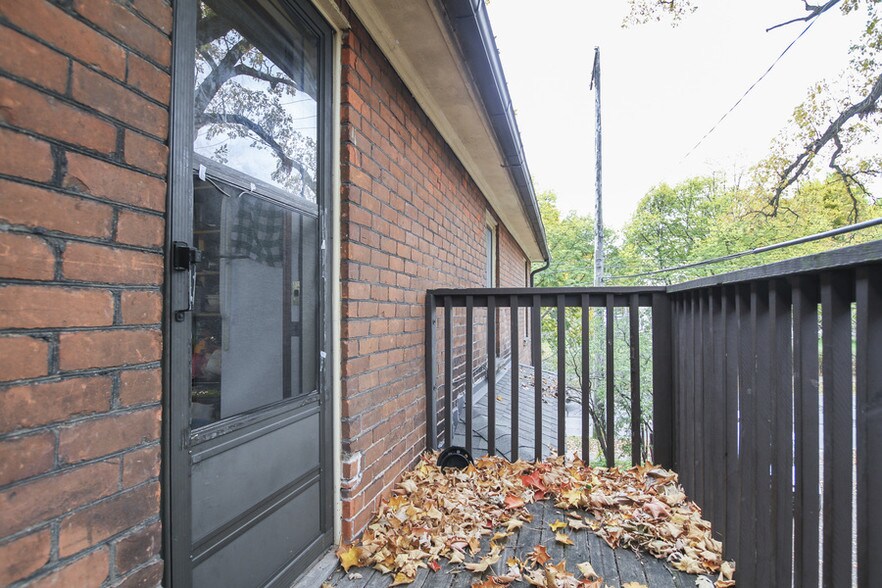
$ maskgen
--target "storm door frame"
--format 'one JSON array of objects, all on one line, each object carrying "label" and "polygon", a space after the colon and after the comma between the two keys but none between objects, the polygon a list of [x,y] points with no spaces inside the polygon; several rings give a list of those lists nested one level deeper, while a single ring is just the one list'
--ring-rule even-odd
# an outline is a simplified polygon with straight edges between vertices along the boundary
[{"label": "storm door frame", "polygon": [[[169,164],[165,251],[163,383],[162,502],[164,585],[179,588],[191,586],[192,566],[189,561],[191,544],[190,477],[190,456],[191,316],[180,322],[174,320],[173,300],[185,300],[188,292],[188,273],[172,269],[172,247],[175,240],[193,244],[193,145],[196,26],[199,0],[174,0],[173,5],[170,124],[169,129]],[[334,543],[333,438],[333,383],[332,299],[331,268],[334,248],[332,222],[334,216],[333,201],[334,48],[335,30],[308,0],[277,0],[279,4],[306,22],[320,37],[318,99],[318,144],[316,179],[316,201],[318,208],[319,232],[319,362],[318,382],[322,429],[320,444],[322,509],[321,514],[322,550]],[[228,420],[247,419],[248,414]]]}]

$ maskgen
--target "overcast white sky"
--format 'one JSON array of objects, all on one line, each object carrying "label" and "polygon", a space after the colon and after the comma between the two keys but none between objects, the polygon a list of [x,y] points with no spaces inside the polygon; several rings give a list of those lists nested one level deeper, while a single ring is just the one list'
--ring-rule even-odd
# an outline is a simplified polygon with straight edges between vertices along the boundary
[{"label": "overcast white sky", "polygon": [[593,214],[594,188],[594,98],[589,86],[595,45],[601,46],[602,67],[604,220],[607,225],[622,227],[640,199],[652,186],[664,181],[672,183],[697,174],[748,167],[768,154],[771,139],[784,127],[794,107],[803,100],[809,87],[820,79],[837,77],[848,64],[848,48],[865,22],[860,15],[842,16],[837,8],[825,14],[723,124],[685,162],[682,158],[805,26],[798,23],[767,33],[765,28],[802,14],[804,4],[799,0],[701,0],[699,10],[675,28],[663,22],[623,29],[620,25],[628,10],[626,0],[492,0],[488,7],[532,175],[539,190],[555,190],[562,208]]}]

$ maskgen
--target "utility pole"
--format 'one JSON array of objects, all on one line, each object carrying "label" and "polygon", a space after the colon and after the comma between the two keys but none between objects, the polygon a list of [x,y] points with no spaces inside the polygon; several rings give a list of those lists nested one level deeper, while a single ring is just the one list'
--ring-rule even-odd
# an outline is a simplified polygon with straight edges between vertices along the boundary
[{"label": "utility pole", "polygon": [[595,238],[594,261],[594,286],[602,286],[604,281],[604,230],[602,212],[602,144],[601,119],[601,91],[600,48],[596,46],[590,87],[595,89],[595,124],[596,173],[595,184],[596,188],[595,209]]}]

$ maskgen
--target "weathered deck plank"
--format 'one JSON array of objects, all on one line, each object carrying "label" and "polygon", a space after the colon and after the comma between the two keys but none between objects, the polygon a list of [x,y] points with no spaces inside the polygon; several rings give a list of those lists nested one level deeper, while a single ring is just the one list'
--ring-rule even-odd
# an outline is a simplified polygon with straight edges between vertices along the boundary
[{"label": "weathered deck plank", "polygon": [[[492,566],[492,574],[505,573],[505,559],[513,555],[522,560],[526,559],[536,545],[544,545],[555,564],[566,559],[568,571],[578,575],[576,564],[588,561],[604,580],[604,585],[617,588],[628,582],[638,582],[653,588],[690,588],[695,586],[697,576],[676,571],[668,564],[645,553],[638,554],[626,549],[612,549],[592,531],[565,529],[576,545],[568,546],[555,542],[555,534],[548,525],[556,520],[567,520],[566,512],[556,508],[550,500],[528,505],[528,510],[533,516],[533,521],[524,525],[520,530],[506,540],[505,549],[498,564]],[[470,573],[459,564],[451,565],[442,559],[443,565],[438,573],[422,568],[410,588],[466,588],[482,578]],[[381,574],[370,568],[349,569],[362,575],[361,579],[351,579],[339,568],[327,579],[327,583],[336,588],[385,588],[391,585],[393,576]],[[482,544],[482,555],[486,555],[488,549],[486,537]],[[519,582],[512,586],[527,586],[526,582]]]}]

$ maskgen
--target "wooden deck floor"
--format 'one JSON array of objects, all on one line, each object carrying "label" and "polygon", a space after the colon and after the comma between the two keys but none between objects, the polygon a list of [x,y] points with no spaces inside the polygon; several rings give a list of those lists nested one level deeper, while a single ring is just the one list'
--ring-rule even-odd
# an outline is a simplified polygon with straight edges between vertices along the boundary
[{"label": "wooden deck floor", "polygon": [[[535,518],[515,535],[507,539],[506,550],[493,569],[496,574],[504,572],[504,562],[510,555],[524,560],[536,545],[544,545],[555,564],[566,559],[568,570],[578,576],[576,564],[587,561],[604,580],[604,586],[619,587],[628,582],[637,582],[653,588],[694,588],[697,577],[676,571],[666,563],[647,554],[638,554],[626,549],[612,549],[599,537],[587,530],[569,533],[576,545],[566,546],[556,542],[548,523],[565,519],[566,515],[549,500],[527,506]],[[534,460],[534,392],[531,367],[522,365],[520,388],[520,429],[518,441],[520,458],[530,461]],[[497,414],[496,444],[498,455],[511,458],[511,373],[507,371],[498,375],[496,408]],[[411,587],[456,588],[468,587],[482,578],[467,571],[460,565],[451,565],[442,559],[444,565],[438,573],[422,568]],[[350,580],[339,566],[326,581],[332,586],[342,588],[384,588],[392,584],[392,577],[370,569],[350,569],[363,577]],[[473,456],[487,454],[488,427],[486,418],[488,397],[485,389],[477,389],[475,393],[473,427]],[[547,457],[557,442],[557,408],[555,398],[545,398],[542,407],[543,435],[543,456]],[[465,446],[464,414],[455,423],[453,445]],[[481,552],[486,555],[489,547],[485,544]],[[527,582],[518,582],[512,586],[526,586]],[[578,435],[579,431],[568,431],[569,435]]]},{"label": "wooden deck floor", "polygon": [[[567,570],[577,575],[576,564],[589,561],[597,573],[603,577],[603,585],[618,588],[628,582],[637,582],[653,588],[690,588],[695,586],[697,576],[678,572],[665,563],[647,554],[638,554],[626,549],[612,549],[600,538],[588,530],[568,533],[576,545],[566,546],[556,542],[548,523],[565,519],[565,513],[554,507],[551,501],[543,501],[527,506],[534,518],[518,532],[507,539],[504,552],[499,563],[493,566],[494,573],[503,573],[506,558],[513,556],[523,559],[538,545],[544,545],[555,564],[565,559],[567,563]],[[414,588],[466,588],[482,578],[463,569],[461,565],[451,565],[443,559],[444,564],[439,572],[434,573],[427,569],[421,569],[414,583],[410,585]],[[392,576],[383,574],[370,568],[350,569],[350,573],[356,572],[362,575],[361,579],[349,579],[339,566],[326,581],[332,586],[342,588],[384,588],[392,584]],[[517,582],[511,586],[527,586],[527,582]],[[487,554],[486,544],[482,553]]]},{"label": "wooden deck floor", "polygon": [[[535,460],[535,397],[532,377],[533,371],[532,366],[520,365],[519,424],[518,438],[519,458],[529,462]],[[497,375],[496,396],[496,453],[502,457],[511,458],[512,437],[511,433],[512,411],[511,370],[507,369]],[[487,416],[488,412],[488,395],[485,384],[476,388],[473,413],[472,454],[476,456],[486,455],[488,447],[489,432]],[[557,410],[556,399],[552,397],[543,397],[541,410],[543,457],[548,457],[557,445]],[[466,433],[463,409],[454,424],[453,446],[466,446]],[[571,435],[580,435],[580,430],[566,431]]]}]

